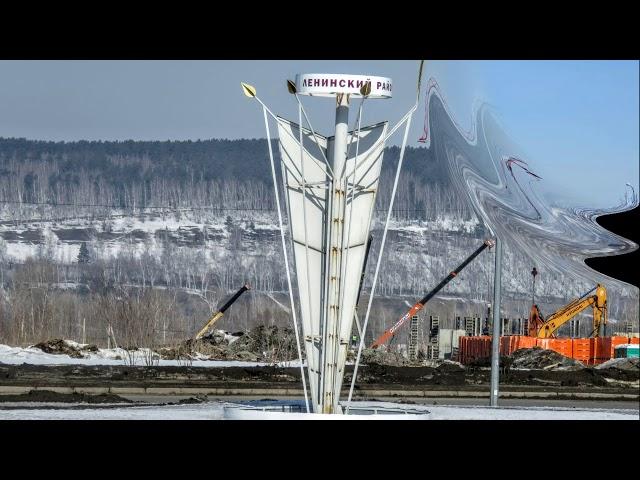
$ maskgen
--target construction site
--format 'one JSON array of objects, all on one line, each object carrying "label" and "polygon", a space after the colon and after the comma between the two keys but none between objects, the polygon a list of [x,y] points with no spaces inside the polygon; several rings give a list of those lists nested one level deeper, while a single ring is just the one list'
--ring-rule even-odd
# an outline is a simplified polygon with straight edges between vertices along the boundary
[{"label": "construction site", "polygon": [[[607,300],[605,287],[599,284],[590,291],[544,318],[535,302],[531,305],[529,318],[500,318],[499,330],[500,334],[499,346],[501,355],[508,356],[521,349],[538,349],[551,350],[563,356],[580,362],[586,366],[598,365],[615,358],[638,358],[639,335],[631,322],[624,323],[621,330],[607,334]],[[492,332],[493,328],[489,304],[486,318],[467,316],[443,319],[442,324],[439,316],[420,316],[416,314],[436,292],[437,288],[415,306],[381,337],[372,344],[371,349],[386,344],[392,349],[394,335],[403,324],[408,324],[408,343],[398,344],[395,348],[404,351],[408,359],[451,360],[467,365],[491,357]],[[579,337],[580,321],[577,317],[586,311],[592,314],[593,320],[589,328],[591,334],[587,337]],[[427,328],[420,328],[420,323],[426,324]],[[452,279],[459,270],[451,274]]]}]

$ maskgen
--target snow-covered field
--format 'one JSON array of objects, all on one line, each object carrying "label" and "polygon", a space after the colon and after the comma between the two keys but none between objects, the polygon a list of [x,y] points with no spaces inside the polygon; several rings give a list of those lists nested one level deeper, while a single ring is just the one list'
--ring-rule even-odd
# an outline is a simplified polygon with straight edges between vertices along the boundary
[{"label": "snow-covered field", "polygon": [[[42,420],[46,419],[61,420],[217,420],[228,418],[238,419],[243,417],[225,412],[225,404],[221,402],[206,402],[201,404],[189,405],[146,406],[136,407],[72,409],[26,409],[0,410],[0,420]],[[534,408],[482,407],[437,405],[439,406],[411,406],[412,410],[421,410],[421,415],[383,415],[382,418],[445,420],[639,420],[638,410],[568,409],[545,407]],[[272,412],[251,411],[244,418],[259,419],[279,419],[374,419],[369,415],[330,416]],[[374,408],[397,408],[402,405],[384,402],[353,402],[353,407]]]},{"label": "snow-covered field", "polygon": [[[84,365],[147,365],[149,355],[143,350],[128,353],[121,348],[101,349],[97,352],[85,353],[86,358],[76,358],[63,354],[50,354],[33,347],[13,347],[0,344],[0,363],[10,364],[59,365],[67,365],[71,364]],[[199,360],[188,361],[184,360],[166,360],[158,359],[153,361],[153,365],[168,366],[219,367],[245,367],[273,365],[266,363],[241,361]],[[296,362],[282,362],[281,366],[295,366]]]},{"label": "snow-covered field", "polygon": [[[0,420],[197,420],[219,420],[224,418],[224,411],[222,404],[212,403],[205,403],[192,405],[176,405],[139,407],[105,408],[71,409],[22,409],[0,410]],[[74,406],[72,403],[64,406]]]}]

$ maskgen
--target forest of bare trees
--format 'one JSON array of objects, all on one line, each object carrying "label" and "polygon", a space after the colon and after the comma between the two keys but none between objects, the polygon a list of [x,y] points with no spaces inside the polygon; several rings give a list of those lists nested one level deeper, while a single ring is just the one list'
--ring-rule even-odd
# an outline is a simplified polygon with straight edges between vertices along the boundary
[{"label": "forest of bare trees", "polygon": [[[32,344],[52,338],[66,338],[85,343],[94,343],[100,346],[149,347],[184,340],[191,337],[229,294],[226,290],[198,282],[198,289],[187,289],[188,283],[168,285],[135,284],[135,265],[117,262],[112,265],[62,266],[45,259],[29,259],[25,263],[15,265],[7,272],[12,279],[5,282],[0,299],[0,343],[19,345]],[[234,306],[234,314],[229,322],[223,321],[219,326],[234,331],[248,329],[259,324],[272,324],[287,325],[288,313],[267,295],[249,295]],[[125,271],[133,273],[119,276]],[[69,282],[75,279],[80,283]]]}]

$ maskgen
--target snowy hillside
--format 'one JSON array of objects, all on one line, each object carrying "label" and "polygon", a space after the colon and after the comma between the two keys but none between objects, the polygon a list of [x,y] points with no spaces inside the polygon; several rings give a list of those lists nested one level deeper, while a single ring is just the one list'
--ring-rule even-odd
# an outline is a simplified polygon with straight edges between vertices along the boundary
[{"label": "snowy hillside", "polygon": [[[167,284],[162,274],[152,274],[153,263],[161,270],[171,267],[185,270],[181,278],[181,288],[202,288],[202,282],[189,278],[194,275],[201,279],[211,274],[224,275],[223,271],[234,269],[234,278],[244,278],[261,291],[284,292],[284,274],[276,215],[271,212],[208,212],[185,210],[162,214],[156,211],[128,214],[123,211],[114,211],[103,217],[88,216],[66,220],[39,220],[0,222],[0,257],[9,263],[23,263],[28,257],[46,259],[63,264],[76,264],[81,244],[86,243],[91,262],[110,261],[120,258],[136,260],[156,285]],[[378,291],[382,295],[421,295],[429,285],[434,285],[481,244],[486,237],[484,230],[476,219],[463,219],[448,215],[431,220],[392,220]],[[443,294],[471,295],[472,299],[486,299],[492,280],[493,261],[491,253],[484,253],[447,287]],[[503,275],[503,287],[509,296],[531,296],[531,261],[526,252],[512,251],[507,244],[505,252],[505,271]],[[542,273],[537,279],[536,292],[541,297],[552,297],[559,300],[574,298],[589,290],[593,285],[569,283],[564,279]],[[371,258],[375,258],[381,236],[382,223],[380,215],[374,218],[373,231],[374,240]],[[633,291],[621,291],[619,296],[626,297],[632,296]],[[142,278],[131,278],[132,283],[143,282]]]}]

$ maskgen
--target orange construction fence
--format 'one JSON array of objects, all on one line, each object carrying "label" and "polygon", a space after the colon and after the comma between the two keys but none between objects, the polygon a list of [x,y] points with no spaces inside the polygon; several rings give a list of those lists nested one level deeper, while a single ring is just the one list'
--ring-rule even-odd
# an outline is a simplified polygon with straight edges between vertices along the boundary
[{"label": "orange construction fence", "polygon": [[[639,344],[639,339],[619,336],[611,337],[587,338],[561,338],[543,339],[526,336],[504,336],[500,338],[500,355],[509,355],[519,349],[536,347],[553,350],[564,356],[577,360],[585,364],[592,365],[602,363],[614,357],[615,346],[628,343]],[[461,363],[467,364],[479,359],[491,357],[492,336],[465,336],[459,338],[459,359]]]}]

